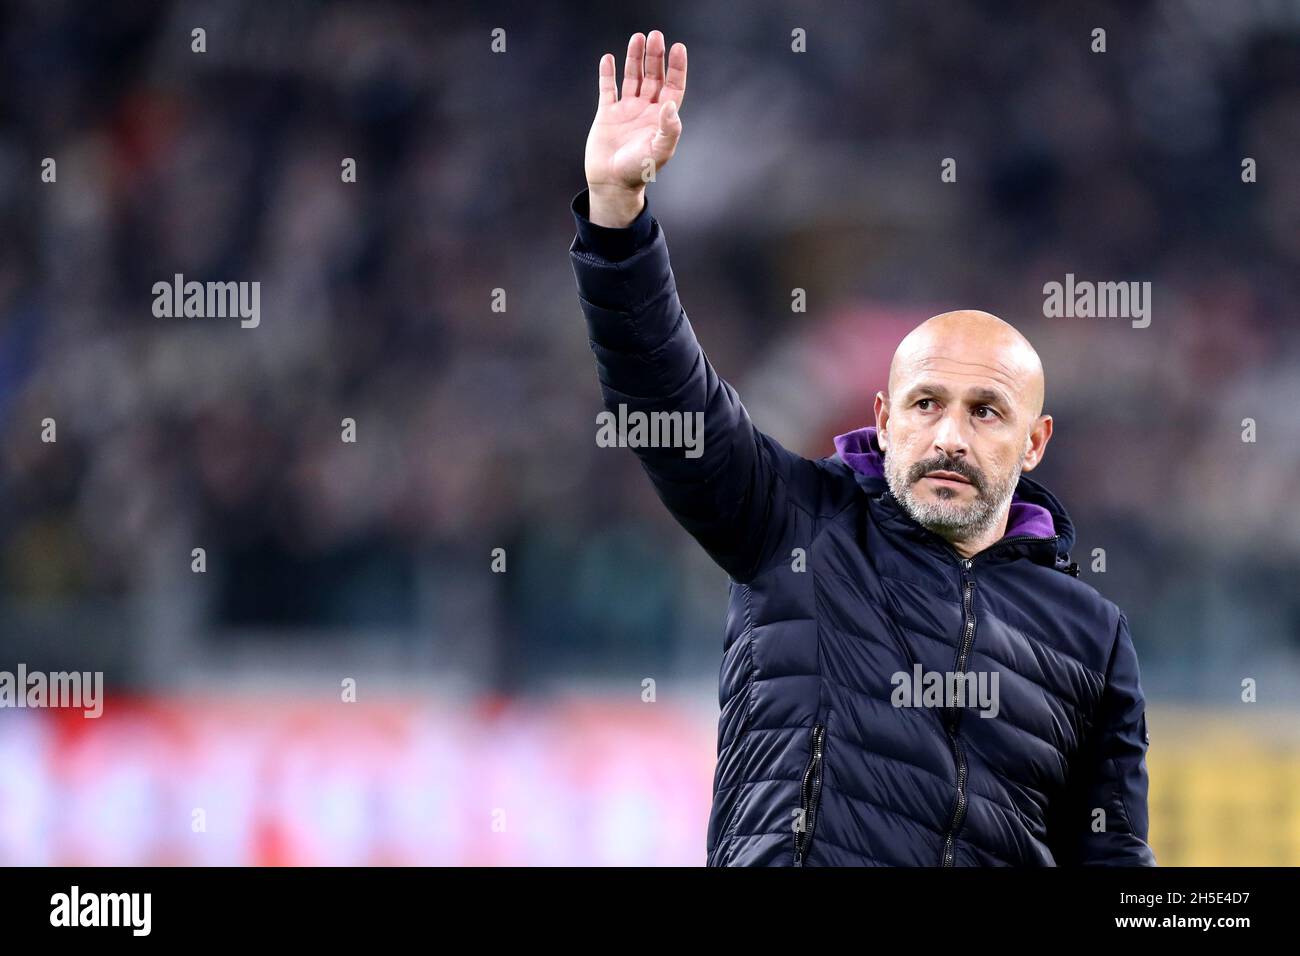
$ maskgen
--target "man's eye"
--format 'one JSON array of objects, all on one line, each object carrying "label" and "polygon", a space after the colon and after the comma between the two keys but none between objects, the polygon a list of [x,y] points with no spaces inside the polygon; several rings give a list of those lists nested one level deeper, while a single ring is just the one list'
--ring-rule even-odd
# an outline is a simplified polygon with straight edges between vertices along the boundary
[{"label": "man's eye", "polygon": [[977,412],[981,410],[986,409],[993,413],[996,417],[996,411],[990,406],[986,405],[982,405],[977,408]]},{"label": "man's eye", "polygon": [[919,400],[916,404],[918,407],[924,403],[933,401],[933,399],[926,398]]}]

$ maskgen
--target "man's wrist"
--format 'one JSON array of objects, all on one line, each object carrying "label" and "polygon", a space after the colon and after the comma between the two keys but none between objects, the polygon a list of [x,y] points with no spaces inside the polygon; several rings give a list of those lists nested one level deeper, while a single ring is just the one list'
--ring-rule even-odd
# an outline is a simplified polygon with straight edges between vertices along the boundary
[{"label": "man's wrist", "polygon": [[595,223],[591,215],[591,191],[589,187],[579,192],[573,199],[572,208],[577,234],[578,248],[613,262],[620,262],[627,259],[651,242],[653,234],[653,225],[647,197],[643,196],[640,210],[626,227],[618,228],[601,226]]},{"label": "man's wrist", "polygon": [[594,186],[589,185],[589,218],[593,224],[606,228],[627,228],[637,217],[645,206],[645,188],[631,189],[624,187]]}]

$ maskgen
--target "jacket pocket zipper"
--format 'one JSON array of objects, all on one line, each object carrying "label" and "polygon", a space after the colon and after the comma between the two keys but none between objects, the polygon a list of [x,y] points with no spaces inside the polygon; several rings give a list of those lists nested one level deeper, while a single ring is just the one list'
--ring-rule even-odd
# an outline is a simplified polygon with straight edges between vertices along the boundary
[{"label": "jacket pocket zipper", "polygon": [[802,782],[801,793],[801,828],[795,833],[795,866],[803,866],[810,850],[819,802],[822,779],[824,749],[825,726],[819,723],[814,726],[812,734],[809,759]]}]

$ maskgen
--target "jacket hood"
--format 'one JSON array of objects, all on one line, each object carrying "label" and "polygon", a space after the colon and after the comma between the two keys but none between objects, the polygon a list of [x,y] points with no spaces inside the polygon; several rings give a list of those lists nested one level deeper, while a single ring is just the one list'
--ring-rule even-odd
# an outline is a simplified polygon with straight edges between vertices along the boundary
[{"label": "jacket hood", "polygon": [[[1004,541],[1012,537],[1029,536],[1040,538],[1056,536],[1056,566],[1062,570],[1075,569],[1069,572],[1077,575],[1077,565],[1069,565],[1069,551],[1075,540],[1074,526],[1063,504],[1043,485],[1022,473],[1012,497]],[[859,475],[859,483],[872,492],[889,492],[884,473],[884,454],[878,443],[876,426],[869,426],[835,436],[834,443],[840,460]]]}]

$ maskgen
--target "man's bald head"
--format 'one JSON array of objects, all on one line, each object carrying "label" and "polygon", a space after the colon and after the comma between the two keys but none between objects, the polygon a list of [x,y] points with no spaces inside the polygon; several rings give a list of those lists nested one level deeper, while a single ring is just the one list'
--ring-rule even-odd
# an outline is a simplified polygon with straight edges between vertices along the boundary
[{"label": "man's bald head", "polygon": [[888,391],[891,398],[900,394],[901,381],[947,361],[969,367],[973,373],[981,367],[1008,390],[1008,397],[1017,403],[1026,419],[1035,419],[1041,414],[1044,400],[1045,382],[1043,368],[1036,350],[1016,328],[991,313],[975,310],[957,310],[936,315],[922,322],[901,341],[892,359],[889,372]]}]

